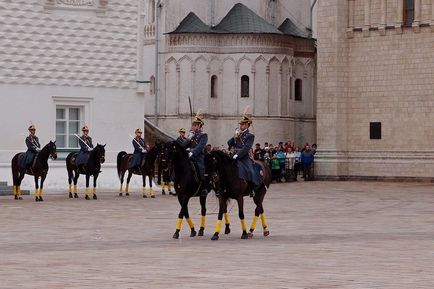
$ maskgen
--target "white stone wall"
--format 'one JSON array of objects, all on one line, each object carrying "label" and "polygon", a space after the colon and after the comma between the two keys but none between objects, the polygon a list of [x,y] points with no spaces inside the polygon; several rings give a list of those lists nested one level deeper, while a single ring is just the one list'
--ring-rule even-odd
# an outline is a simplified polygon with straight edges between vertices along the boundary
[{"label": "white stone wall", "polygon": [[[2,138],[0,148],[0,179],[9,180],[10,160],[14,154],[26,149],[24,140],[28,133],[27,128],[31,120],[36,126],[38,135],[43,145],[55,139],[56,127],[56,105],[79,106],[83,108],[83,124],[90,126],[90,134],[96,143],[106,144],[106,165],[111,166],[115,163],[117,153],[121,150],[132,151],[132,145],[128,135],[133,133],[135,128],[143,126],[144,101],[142,90],[137,84],[142,59],[138,53],[138,28],[139,2],[135,0],[91,0],[81,1],[81,5],[71,5],[70,1],[31,0],[21,1],[0,0],[0,119],[2,123],[0,127],[0,134],[7,137]],[[63,161],[56,161],[54,166],[59,171],[53,174],[66,174]]]}]

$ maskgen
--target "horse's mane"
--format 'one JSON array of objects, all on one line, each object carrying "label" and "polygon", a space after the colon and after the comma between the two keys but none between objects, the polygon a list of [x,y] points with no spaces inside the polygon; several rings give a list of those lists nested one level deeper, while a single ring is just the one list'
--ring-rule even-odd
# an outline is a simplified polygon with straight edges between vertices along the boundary
[{"label": "horse's mane", "polygon": [[216,156],[220,160],[226,164],[231,163],[232,160],[230,156],[226,153],[222,151],[218,150],[214,150],[209,153],[213,156]]}]

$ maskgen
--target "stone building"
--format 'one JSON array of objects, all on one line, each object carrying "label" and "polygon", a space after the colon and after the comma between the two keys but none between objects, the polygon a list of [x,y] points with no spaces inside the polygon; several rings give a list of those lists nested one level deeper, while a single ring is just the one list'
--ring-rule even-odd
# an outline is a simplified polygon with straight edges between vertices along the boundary
[{"label": "stone building", "polygon": [[[315,43],[306,29],[309,25],[309,1],[214,1],[194,1],[149,1],[145,30],[145,62],[152,63],[145,71],[145,77],[151,81],[150,93],[145,96],[145,117],[156,122],[158,127],[175,136],[179,127],[189,127],[190,119],[190,99],[193,113],[200,109],[205,114],[206,122],[205,130],[209,132],[209,142],[216,146],[225,145],[228,138],[232,136],[238,120],[247,105],[251,107],[250,111],[254,116],[254,132],[258,142],[270,141],[274,143],[291,139],[300,144],[306,141],[314,141],[316,132],[315,105]],[[157,66],[154,57],[157,50],[159,55]]]},{"label": "stone building", "polygon": [[432,147],[434,140],[434,60],[434,0],[332,0],[318,2],[318,63],[317,138],[319,149],[317,166],[318,174],[326,176],[349,177],[366,177],[377,176],[385,178],[406,177],[421,177],[432,178],[434,154]]}]

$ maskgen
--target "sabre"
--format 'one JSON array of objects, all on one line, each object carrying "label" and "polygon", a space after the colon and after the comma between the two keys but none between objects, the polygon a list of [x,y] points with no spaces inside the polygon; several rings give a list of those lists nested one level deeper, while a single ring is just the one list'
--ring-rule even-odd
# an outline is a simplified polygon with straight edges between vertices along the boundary
[{"label": "sabre", "polygon": [[132,140],[138,145],[139,145],[140,148],[146,152],[146,149],[141,146],[133,136],[129,135]]},{"label": "sabre", "polygon": [[89,150],[91,150],[91,148],[79,135],[75,134],[74,134],[80,141],[86,145]]}]

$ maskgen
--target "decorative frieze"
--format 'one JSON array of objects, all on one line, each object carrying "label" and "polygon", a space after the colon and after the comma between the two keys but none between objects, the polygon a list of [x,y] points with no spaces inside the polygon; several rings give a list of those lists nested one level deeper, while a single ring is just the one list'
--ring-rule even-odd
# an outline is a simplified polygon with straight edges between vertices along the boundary
[{"label": "decorative frieze", "polygon": [[83,11],[93,11],[98,14],[102,14],[106,12],[108,5],[109,0],[45,0],[44,7],[48,13],[57,10],[62,10]]}]

